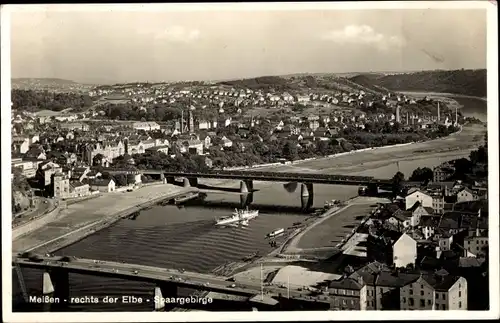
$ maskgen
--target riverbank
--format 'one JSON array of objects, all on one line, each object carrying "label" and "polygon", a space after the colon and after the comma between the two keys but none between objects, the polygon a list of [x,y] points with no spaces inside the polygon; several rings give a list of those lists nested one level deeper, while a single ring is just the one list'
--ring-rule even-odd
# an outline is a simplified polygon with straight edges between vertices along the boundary
[{"label": "riverbank", "polygon": [[166,184],[158,184],[144,187],[132,192],[112,193],[104,194],[97,198],[66,206],[52,221],[45,226],[14,240],[12,247],[12,252],[17,253],[29,250],[45,253],[49,252],[53,252],[76,242],[92,234],[109,226],[132,213],[153,205],[163,200],[173,198],[192,189]]},{"label": "riverbank", "polygon": [[[265,170],[295,172],[316,172],[338,174],[348,174],[370,176],[392,176],[398,169],[380,172],[381,169],[393,164],[404,161],[409,162],[432,158],[436,158],[438,164],[442,161],[469,156],[470,151],[476,149],[480,144],[486,130],[482,125],[475,125],[469,124],[463,126],[460,131],[449,136],[425,142],[382,147],[315,159],[289,165],[280,164],[271,166],[259,167],[259,170]],[[289,255],[291,259],[304,251],[309,252],[311,248],[300,248],[299,242],[304,235],[318,222],[328,221],[330,225],[337,226],[340,233],[327,241],[328,246],[312,248],[317,250],[327,248],[319,251],[333,251],[335,247],[342,248],[342,240],[346,243],[354,232],[352,232],[370,213],[370,203],[376,203],[370,200],[363,207],[363,214],[349,212],[349,207],[344,210],[333,211],[328,217],[317,219],[307,225],[309,228],[288,237],[286,242],[267,255],[243,266],[239,266],[235,264],[226,264],[225,268],[236,268],[233,272],[224,269],[224,274],[232,275],[242,270],[249,269],[268,259],[288,261],[275,257],[280,254]],[[345,214],[347,219],[342,220],[334,215]],[[351,221],[351,227],[341,228],[348,222],[343,221]],[[409,176],[415,167],[411,167],[405,175]],[[311,245],[318,245],[317,242],[311,241]],[[229,181],[223,180],[217,184]],[[333,229],[328,226],[329,231]],[[351,211],[357,208],[353,207]]]}]

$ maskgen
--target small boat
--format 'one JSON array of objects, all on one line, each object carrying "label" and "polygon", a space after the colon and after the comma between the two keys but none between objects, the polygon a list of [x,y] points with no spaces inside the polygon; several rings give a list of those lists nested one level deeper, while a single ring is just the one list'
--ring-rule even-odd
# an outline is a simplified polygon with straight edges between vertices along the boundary
[{"label": "small boat", "polygon": [[257,210],[248,210],[248,208],[245,210],[241,210],[235,209],[235,212],[230,216],[217,219],[215,225],[220,226],[236,224],[240,223],[243,225],[248,225],[248,221],[252,219],[257,217],[259,215],[259,211]]},{"label": "small boat", "polygon": [[267,235],[266,237],[268,238],[275,237],[282,234],[285,230],[283,228],[279,228],[281,229],[278,229],[268,234]]}]

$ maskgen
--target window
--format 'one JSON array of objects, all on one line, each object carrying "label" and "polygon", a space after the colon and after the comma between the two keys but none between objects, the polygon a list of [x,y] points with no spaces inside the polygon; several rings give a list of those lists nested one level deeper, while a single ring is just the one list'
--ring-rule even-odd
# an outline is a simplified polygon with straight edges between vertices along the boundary
[{"label": "window", "polygon": [[462,308],[462,304],[460,300],[459,303],[459,308]]},{"label": "window", "polygon": [[461,283],[459,283],[459,290],[461,287]]},{"label": "window", "polygon": [[460,290],[458,296],[461,297],[461,292]]},{"label": "window", "polygon": [[344,305],[346,305],[346,301],[344,298],[342,301],[343,306]]},{"label": "window", "polygon": [[422,289],[420,292],[421,297],[422,296],[424,296],[424,292]]},{"label": "window", "polygon": [[421,288],[422,289],[424,289],[424,285],[422,283]]},{"label": "window", "polygon": [[414,306],[414,299],[413,298],[409,298],[408,300],[409,306]]},{"label": "window", "polygon": [[402,300],[402,301],[405,305],[406,301],[406,297],[403,297]]},{"label": "window", "polygon": [[442,304],[442,310],[446,310],[446,305],[444,304]]},{"label": "window", "polygon": [[410,296],[411,295],[413,295],[413,291],[411,288],[409,291]]},{"label": "window", "polygon": [[355,305],[355,301],[353,300],[351,300],[351,305],[355,306],[353,305]]},{"label": "window", "polygon": [[425,307],[425,301],[426,300],[422,299],[420,301],[420,307]]},{"label": "window", "polygon": [[430,300],[428,300],[428,305],[431,305],[432,303],[432,301]]},{"label": "window", "polygon": [[446,298],[446,296],[444,292],[442,295],[442,299],[445,300]]}]

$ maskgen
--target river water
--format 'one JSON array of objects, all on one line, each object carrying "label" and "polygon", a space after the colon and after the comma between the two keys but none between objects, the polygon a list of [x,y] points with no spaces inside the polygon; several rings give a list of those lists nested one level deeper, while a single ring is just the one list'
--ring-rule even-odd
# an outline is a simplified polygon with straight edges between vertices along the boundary
[{"label": "river water", "polygon": [[[158,206],[142,211],[137,219],[119,221],[114,225],[61,250],[57,253],[89,258],[118,261],[203,272],[208,272],[227,262],[238,261],[248,254],[258,251],[263,255],[272,249],[264,238],[266,234],[278,228],[286,228],[297,222],[305,220],[308,215],[300,211],[300,187],[294,192],[287,192],[282,183],[256,182],[253,187],[257,189],[251,207],[260,211],[260,216],[251,221],[248,227],[218,228],[213,225],[214,218],[231,214],[233,207],[238,207],[240,199],[239,195],[225,192],[209,193],[203,205],[186,206],[180,209],[174,206]],[[93,296],[100,297],[129,295],[151,297],[154,287],[149,284],[73,274],[70,277],[71,296]],[[366,169],[352,173],[383,178],[391,178],[398,169],[408,176],[415,167],[432,167],[462,155],[467,156],[468,150],[445,158],[432,157],[410,161],[401,161],[398,166],[394,163],[373,169]],[[337,199],[345,199],[357,195],[357,186],[314,185],[314,207],[322,207],[326,200]],[[71,305],[70,311],[152,311],[151,304],[101,304]],[[484,101],[466,98],[455,98],[464,105],[463,114],[486,120],[486,105]],[[38,271],[22,269],[29,295],[40,295],[42,286],[42,273]],[[17,277],[13,276],[14,311],[40,311],[43,307],[23,304]],[[227,182],[223,185],[234,187],[237,183]],[[190,290],[182,290],[181,294],[190,294]]]}]

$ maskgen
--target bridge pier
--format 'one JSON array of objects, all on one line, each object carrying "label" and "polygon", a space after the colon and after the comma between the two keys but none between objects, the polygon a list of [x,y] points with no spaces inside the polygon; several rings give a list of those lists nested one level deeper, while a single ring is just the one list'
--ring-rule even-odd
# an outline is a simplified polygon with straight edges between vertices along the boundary
[{"label": "bridge pier", "polygon": [[367,195],[370,196],[377,196],[379,192],[378,185],[376,184],[369,184],[367,187]]},{"label": "bridge pier", "polygon": [[198,178],[196,177],[190,177],[192,178],[188,178],[189,182],[191,187],[198,187]]},{"label": "bridge pier", "polygon": [[251,180],[242,180],[240,183],[240,192],[243,193],[249,193],[253,192],[253,181]]},{"label": "bridge pier", "polygon": [[251,193],[244,193],[240,195],[240,200],[241,208],[244,208],[252,204],[253,202],[253,198],[254,194],[250,192]]},{"label": "bridge pier", "polygon": [[59,270],[52,269],[54,270],[43,272],[43,287],[42,289],[43,295],[51,295],[55,298],[59,298],[59,303],[64,303],[64,300],[69,300],[69,275],[68,271],[59,269]]},{"label": "bridge pier", "polygon": [[301,186],[301,206],[303,210],[307,210],[313,206],[314,200],[314,195],[313,184],[311,183],[302,183]]},{"label": "bridge pier", "polygon": [[194,177],[189,177],[191,178],[184,178],[183,181],[183,186],[186,187],[197,187],[198,185],[198,178]]},{"label": "bridge pier", "polygon": [[168,311],[176,307],[176,302],[169,302],[167,298],[176,298],[178,293],[176,284],[161,283],[155,287],[154,296],[154,311]]}]

